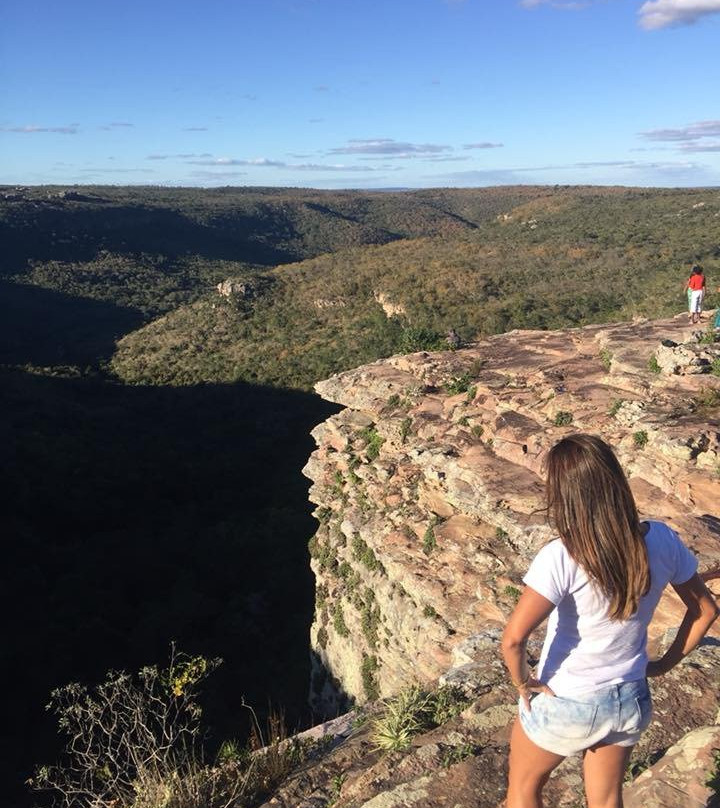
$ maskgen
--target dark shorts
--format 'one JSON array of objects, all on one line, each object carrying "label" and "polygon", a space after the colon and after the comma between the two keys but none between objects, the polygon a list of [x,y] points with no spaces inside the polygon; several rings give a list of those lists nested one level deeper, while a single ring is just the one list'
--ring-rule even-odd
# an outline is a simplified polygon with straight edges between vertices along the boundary
[{"label": "dark shorts", "polygon": [[533,695],[529,711],[521,699],[519,705],[519,718],[525,733],[537,746],[560,755],[567,756],[578,753],[599,743],[606,745],[633,746],[649,724],[652,716],[652,703],[647,681],[644,679],[610,686],[575,699],[539,694]]}]

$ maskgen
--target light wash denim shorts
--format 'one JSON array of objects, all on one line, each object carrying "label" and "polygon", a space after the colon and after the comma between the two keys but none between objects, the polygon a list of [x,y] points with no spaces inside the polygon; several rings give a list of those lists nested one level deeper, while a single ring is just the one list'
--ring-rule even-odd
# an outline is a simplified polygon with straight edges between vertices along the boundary
[{"label": "light wash denim shorts", "polygon": [[527,736],[538,746],[556,754],[567,756],[575,754],[600,743],[607,745],[633,746],[649,724],[652,716],[652,703],[647,681],[643,679],[609,686],[573,699],[539,693],[532,696],[530,711],[526,708],[521,698],[519,705],[519,715],[521,724]]}]

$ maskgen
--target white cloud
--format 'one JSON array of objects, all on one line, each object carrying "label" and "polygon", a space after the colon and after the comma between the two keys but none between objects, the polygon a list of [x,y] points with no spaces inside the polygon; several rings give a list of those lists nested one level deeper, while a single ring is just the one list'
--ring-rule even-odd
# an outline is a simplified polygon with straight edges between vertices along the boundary
[{"label": "white cloud", "polygon": [[526,8],[533,8],[542,5],[548,5],[556,9],[573,11],[587,8],[592,2],[592,0],[520,0],[520,5]]},{"label": "white cloud", "polygon": [[472,149],[486,149],[501,148],[504,144],[500,143],[486,142],[479,142],[475,143],[463,144],[463,149],[469,150]]},{"label": "white cloud", "polygon": [[330,149],[330,154],[367,155],[391,156],[397,158],[420,155],[430,155],[452,150],[450,146],[435,144],[417,144],[396,141],[388,138],[379,138],[377,139],[353,139],[349,141],[347,146]]},{"label": "white cloud", "polygon": [[720,13],[720,0],[647,0],[639,9],[640,24],[644,29],[653,30],[673,26],[693,24],[703,17],[713,14]]},{"label": "white cloud", "polygon": [[44,127],[32,125],[28,125],[19,127],[0,127],[0,131],[19,133],[25,134],[42,133],[76,134],[78,130],[78,124],[72,124],[68,126],[56,127]]},{"label": "white cloud", "polygon": [[[670,128],[651,130],[639,133],[647,140],[658,142],[668,142],[676,144],[676,148],[680,151],[688,153],[713,152],[720,151],[720,120],[711,120],[707,121],[701,121],[678,128]],[[712,137],[711,141],[705,140]]]}]

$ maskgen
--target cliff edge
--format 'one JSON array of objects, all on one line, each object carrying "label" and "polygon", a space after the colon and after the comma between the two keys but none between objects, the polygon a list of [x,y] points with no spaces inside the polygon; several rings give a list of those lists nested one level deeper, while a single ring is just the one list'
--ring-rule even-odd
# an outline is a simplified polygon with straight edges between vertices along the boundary
[{"label": "cliff edge", "polygon": [[[559,331],[513,331],[453,351],[396,356],[343,373],[318,384],[319,394],[344,407],[312,432],[318,445],[304,473],[313,481],[310,494],[320,526],[311,543],[312,567],[316,577],[316,615],[311,634],[315,662],[311,700],[319,711],[338,713],[350,705],[392,696],[414,681],[428,688],[440,681],[459,687],[473,702],[454,724],[434,732],[453,732],[480,751],[452,764],[465,766],[478,805],[496,805],[503,783],[505,745],[513,708],[497,650],[497,637],[521,590],[521,577],[534,553],[552,536],[544,516],[542,463],[546,450],[563,434],[579,430],[598,434],[613,444],[627,473],[642,516],[665,520],[678,531],[700,560],[700,571],[713,587],[720,576],[720,518],[715,515],[720,491],[720,342],[689,324],[685,316]],[[653,684],[656,718],[640,749],[646,769],[689,732],[717,725],[720,666],[717,631],[674,673]],[[384,779],[346,768],[336,805],[438,805],[447,767],[436,767],[434,792],[430,781],[418,786],[415,779],[388,770]],[[657,651],[679,620],[681,604],[673,594],[665,594],[652,627],[651,646]],[[571,761],[556,779],[558,805],[571,805],[572,790],[580,786]],[[381,760],[356,738],[367,772]],[[271,804],[320,805],[321,802],[303,802],[297,790]],[[362,799],[349,783],[375,778]],[[376,802],[394,783],[405,796]],[[414,802],[405,793],[415,781],[420,796]],[[685,752],[662,758],[666,767]],[[459,793],[447,805],[465,805]],[[347,743],[332,754],[349,755]]]}]

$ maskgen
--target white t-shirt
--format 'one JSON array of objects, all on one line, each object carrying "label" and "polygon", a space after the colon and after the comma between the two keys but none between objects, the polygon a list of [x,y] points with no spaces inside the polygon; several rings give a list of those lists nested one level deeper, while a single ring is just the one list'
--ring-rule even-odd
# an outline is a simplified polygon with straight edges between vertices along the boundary
[{"label": "white t-shirt", "polygon": [[677,584],[686,582],[697,571],[697,560],[672,530],[662,522],[648,521],[649,528],[645,537],[650,568],[651,584],[649,592],[641,598],[636,614],[624,621],[610,620],[608,616],[609,601],[589,580],[585,572],[571,557],[559,539],[552,541],[539,551],[523,580],[525,584],[552,602],[556,607],[549,617],[546,636],[538,668],[538,678],[562,696],[572,696],[601,687],[644,678],[647,664],[647,629],[662,592],[668,583]]}]

